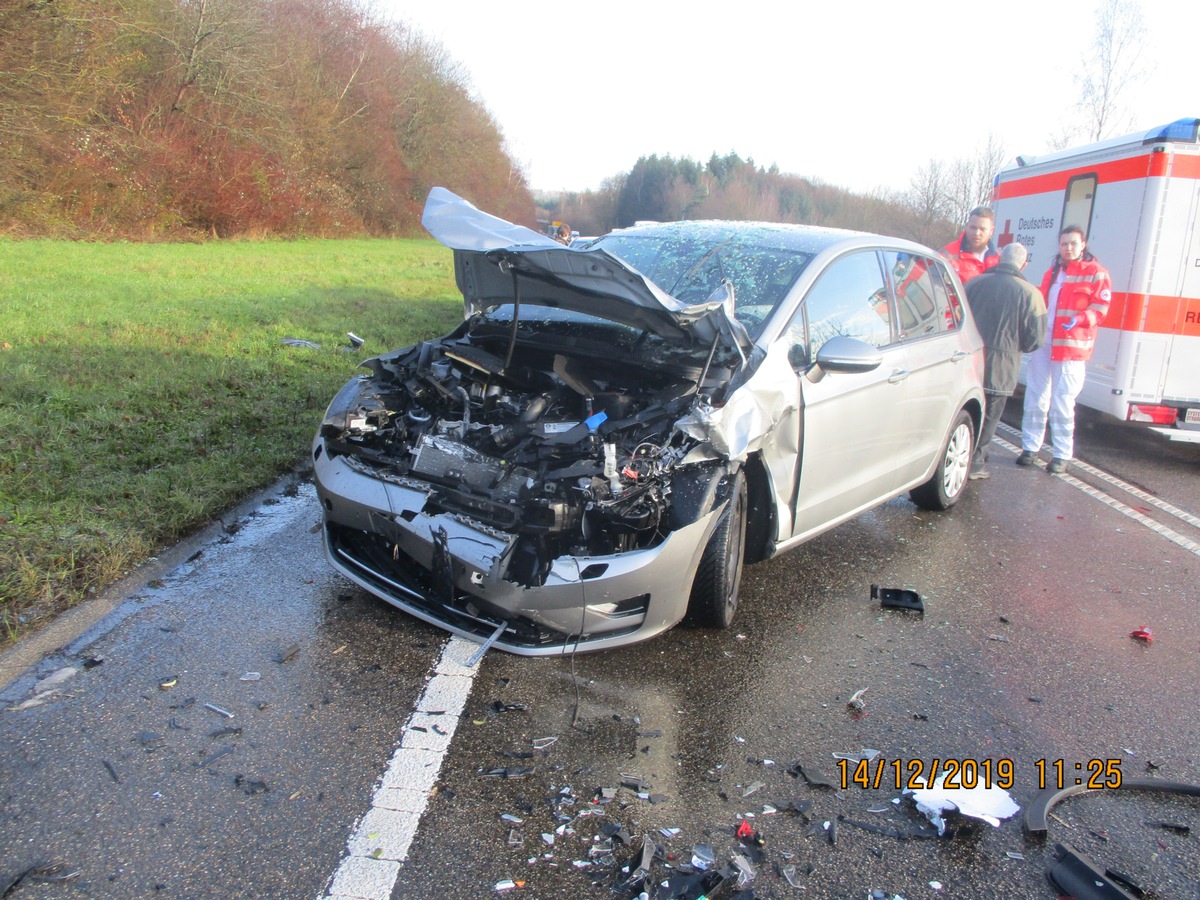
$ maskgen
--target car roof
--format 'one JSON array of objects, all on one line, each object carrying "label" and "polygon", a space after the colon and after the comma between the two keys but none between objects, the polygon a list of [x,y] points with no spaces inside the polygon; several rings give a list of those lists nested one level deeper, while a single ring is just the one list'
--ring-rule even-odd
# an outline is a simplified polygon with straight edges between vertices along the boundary
[{"label": "car roof", "polygon": [[830,248],[850,249],[858,247],[877,246],[891,247],[929,255],[933,253],[931,249],[907,240],[868,232],[814,225],[735,220],[688,220],[660,223],[641,222],[628,228],[617,229],[601,237],[639,236],[658,237],[667,236],[715,241],[734,235],[760,238],[759,242],[767,245],[816,255]]}]

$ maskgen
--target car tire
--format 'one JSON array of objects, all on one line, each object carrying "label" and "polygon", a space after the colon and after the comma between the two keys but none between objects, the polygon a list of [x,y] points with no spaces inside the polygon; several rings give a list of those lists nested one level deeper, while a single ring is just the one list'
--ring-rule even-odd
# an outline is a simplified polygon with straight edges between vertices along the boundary
[{"label": "car tire", "polygon": [[938,463],[931,478],[926,482],[910,491],[910,499],[921,508],[931,510],[947,510],[956,504],[965,491],[969,475],[975,436],[974,422],[967,410],[960,410],[942,450]]},{"label": "car tire", "polygon": [[688,609],[688,619],[698,625],[715,628],[729,628],[736,612],[744,558],[748,500],[747,488],[743,473],[737,472],[729,488],[729,500],[703,553],[693,582]]}]

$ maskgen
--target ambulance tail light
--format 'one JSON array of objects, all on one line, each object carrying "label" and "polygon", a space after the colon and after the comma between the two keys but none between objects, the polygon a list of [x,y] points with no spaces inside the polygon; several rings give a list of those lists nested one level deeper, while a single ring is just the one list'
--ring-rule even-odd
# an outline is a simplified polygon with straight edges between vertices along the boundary
[{"label": "ambulance tail light", "polygon": [[1170,425],[1175,423],[1177,418],[1177,410],[1172,407],[1158,405],[1130,404],[1127,416],[1127,421],[1134,422],[1150,423],[1160,425]]}]

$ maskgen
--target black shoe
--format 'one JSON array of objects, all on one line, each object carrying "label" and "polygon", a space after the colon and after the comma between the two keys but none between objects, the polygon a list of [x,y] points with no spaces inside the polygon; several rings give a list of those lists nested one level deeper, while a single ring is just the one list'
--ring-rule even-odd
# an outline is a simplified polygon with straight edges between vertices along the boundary
[{"label": "black shoe", "polygon": [[1023,467],[1031,467],[1036,465],[1036,455],[1032,452],[1027,450],[1023,450],[1016,460],[1016,465]]},{"label": "black shoe", "polygon": [[990,478],[990,472],[985,468],[980,468],[971,471],[969,474],[969,480],[985,480]]},{"label": "black shoe", "polygon": [[1046,468],[1047,473],[1052,474],[1063,474],[1067,472],[1068,466],[1068,461],[1058,457],[1052,459]]}]

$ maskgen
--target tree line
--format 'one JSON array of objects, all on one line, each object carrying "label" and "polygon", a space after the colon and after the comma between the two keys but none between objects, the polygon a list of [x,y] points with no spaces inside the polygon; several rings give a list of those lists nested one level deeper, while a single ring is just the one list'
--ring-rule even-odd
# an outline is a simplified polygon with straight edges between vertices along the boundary
[{"label": "tree line", "polygon": [[732,152],[723,157],[713,154],[706,163],[655,155],[641,157],[628,172],[606,180],[599,190],[543,198],[539,218],[565,221],[582,234],[599,234],[643,220],[724,219],[803,223],[892,234],[928,244],[946,243],[958,231],[972,207],[988,202],[993,176],[1004,161],[1004,150],[991,138],[978,156],[949,163],[934,160],[920,169],[907,190],[880,189],[863,194],[804,177],[783,173],[775,165],[765,168]]},{"label": "tree line", "polygon": [[1,0],[0,13],[0,233],[23,235],[158,237],[288,234],[417,234],[422,204],[431,185],[447,184],[493,213],[532,224],[533,201],[523,174],[507,152],[499,126],[465,88],[465,79],[440,46],[397,24],[385,23],[351,0]]},{"label": "tree line", "polygon": [[[0,0],[0,234],[136,238],[250,235],[417,234],[428,188],[444,184],[489,212],[519,223],[564,219],[583,234],[598,234],[642,220],[713,218],[798,222],[889,233],[936,246],[954,237],[972,207],[988,201],[993,177],[1008,156],[992,136],[972,159],[931,160],[916,172],[907,189],[857,193],[729,154],[700,162],[650,154],[592,191],[543,198],[537,209],[524,174],[508,153],[500,127],[466,88],[466,78],[442,47],[402,25],[383,21],[356,0]],[[1077,114],[1053,140],[1064,147],[1079,133],[1097,139],[1130,116],[1120,99],[1127,85],[1139,79],[1145,32],[1136,0],[1104,0],[1089,63],[1083,68]]]}]

